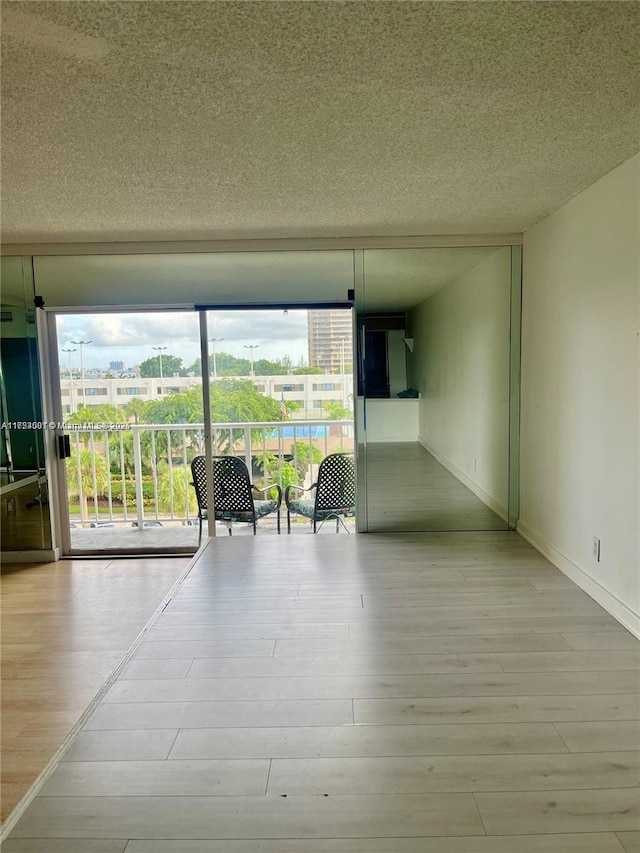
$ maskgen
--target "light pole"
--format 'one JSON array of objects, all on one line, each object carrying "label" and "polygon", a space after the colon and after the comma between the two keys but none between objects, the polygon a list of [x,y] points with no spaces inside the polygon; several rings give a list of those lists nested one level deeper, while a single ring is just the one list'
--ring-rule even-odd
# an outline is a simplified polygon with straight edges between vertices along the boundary
[{"label": "light pole", "polygon": [[160,396],[162,397],[164,392],[163,385],[163,371],[162,356],[162,352],[168,348],[165,346],[163,347],[152,347],[152,349],[159,352],[159,357],[160,379]]},{"label": "light pole", "polygon": [[345,406],[346,376],[345,378],[345,341],[344,337],[339,339],[340,349],[341,380],[342,392],[341,397],[342,395],[343,406]]},{"label": "light pole", "polygon": [[81,378],[81,382],[83,401],[83,406],[86,406],[86,398],[85,377],[83,357],[83,347],[92,343],[92,340],[81,340],[79,341],[70,341],[70,343],[80,347],[80,358]]},{"label": "light pole", "polygon": [[215,346],[216,342],[220,342],[224,340],[223,338],[211,338],[209,340],[212,345],[212,350],[213,372],[213,378],[217,380],[217,374],[216,355]]},{"label": "light pole", "polygon": [[62,350],[62,352],[68,353],[68,365],[69,387],[70,407],[70,411],[71,415],[74,411],[73,400],[72,370],[71,361],[71,354],[77,351],[75,348],[67,348]]},{"label": "light pole", "polygon": [[254,360],[253,353],[254,349],[258,348],[260,345],[244,345],[244,348],[250,349],[250,374],[251,378],[254,378]]}]

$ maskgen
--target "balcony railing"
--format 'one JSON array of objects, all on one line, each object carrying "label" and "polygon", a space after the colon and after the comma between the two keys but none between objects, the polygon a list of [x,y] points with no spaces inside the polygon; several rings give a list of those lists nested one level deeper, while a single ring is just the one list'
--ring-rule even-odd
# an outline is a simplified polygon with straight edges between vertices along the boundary
[{"label": "balcony railing", "polygon": [[[82,425],[69,431],[72,454],[67,461],[67,480],[70,522],[76,526],[117,525],[136,526],[141,529],[149,522],[189,525],[197,520],[197,504],[191,482],[190,463],[194,456],[204,453],[204,423],[187,424],[128,424],[110,428]],[[211,424],[213,454],[238,456],[244,459],[254,484],[278,483],[283,488],[291,482],[308,486],[312,483],[319,462],[331,452],[354,452],[353,422],[349,420],[291,420],[293,421]]]}]

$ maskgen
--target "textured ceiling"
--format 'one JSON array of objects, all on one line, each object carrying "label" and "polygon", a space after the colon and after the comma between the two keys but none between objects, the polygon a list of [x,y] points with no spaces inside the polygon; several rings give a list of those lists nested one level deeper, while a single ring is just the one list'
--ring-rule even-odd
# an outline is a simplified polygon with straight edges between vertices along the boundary
[{"label": "textured ceiling", "polygon": [[2,224],[4,241],[156,240],[489,233],[522,231],[639,149],[639,68],[640,4],[633,2],[108,2],[62,2],[3,2]]}]

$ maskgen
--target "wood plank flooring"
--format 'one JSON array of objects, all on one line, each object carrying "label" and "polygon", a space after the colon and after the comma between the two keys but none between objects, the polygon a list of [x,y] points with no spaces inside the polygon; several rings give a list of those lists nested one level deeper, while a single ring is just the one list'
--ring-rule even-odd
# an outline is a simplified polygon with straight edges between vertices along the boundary
[{"label": "wood plank flooring", "polygon": [[[372,532],[506,530],[507,524],[417,441],[396,443],[369,443],[366,448],[367,492],[367,528]],[[506,472],[498,502],[506,508],[508,486]]]},{"label": "wood plank flooring", "polygon": [[6,853],[411,853],[627,853],[640,850],[640,643],[514,533],[335,536],[243,537],[211,541],[19,822],[3,848]]},{"label": "wood plank flooring", "polygon": [[186,558],[162,559],[66,561],[37,565],[2,565],[2,758],[1,781],[2,821],[7,817],[58,749],[188,563]]}]

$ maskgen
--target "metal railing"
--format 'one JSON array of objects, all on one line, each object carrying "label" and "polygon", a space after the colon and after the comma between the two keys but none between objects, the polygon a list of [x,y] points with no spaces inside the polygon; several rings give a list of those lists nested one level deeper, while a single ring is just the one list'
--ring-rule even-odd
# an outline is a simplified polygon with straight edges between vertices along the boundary
[{"label": "metal railing", "polygon": [[[187,424],[122,424],[109,428],[80,425],[69,432],[72,453],[67,462],[67,482],[70,522],[77,525],[112,524],[133,524],[141,528],[148,521],[190,524],[197,518],[197,504],[191,482],[190,463],[194,456],[204,453],[204,423]],[[217,455],[234,455],[244,459],[253,482],[277,483],[283,488],[293,480],[301,485],[309,485],[321,459],[333,452],[354,452],[354,430],[352,420],[292,420],[281,422],[237,422],[211,425],[213,452]]]}]

